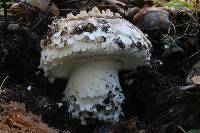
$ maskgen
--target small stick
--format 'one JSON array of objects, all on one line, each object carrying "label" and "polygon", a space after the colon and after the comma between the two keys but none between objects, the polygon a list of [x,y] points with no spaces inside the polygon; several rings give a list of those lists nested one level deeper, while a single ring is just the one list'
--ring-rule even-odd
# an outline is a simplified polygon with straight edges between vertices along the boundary
[{"label": "small stick", "polygon": [[200,50],[196,52],[184,60],[178,63],[171,67],[171,69],[175,67],[183,64],[187,62],[193,58],[199,55],[200,55]]},{"label": "small stick", "polygon": [[177,127],[184,133],[188,133],[179,125]]},{"label": "small stick", "polygon": [[6,80],[9,76],[6,76],[2,82],[0,86],[0,95],[3,91],[4,93],[4,90],[2,90],[4,84]]},{"label": "small stick", "polygon": [[184,86],[179,89],[183,91],[184,91],[196,88],[200,87],[194,84],[191,85],[185,86]]}]

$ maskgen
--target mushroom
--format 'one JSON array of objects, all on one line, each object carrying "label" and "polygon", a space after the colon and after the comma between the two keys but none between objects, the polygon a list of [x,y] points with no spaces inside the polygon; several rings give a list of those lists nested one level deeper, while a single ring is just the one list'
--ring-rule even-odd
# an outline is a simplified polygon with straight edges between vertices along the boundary
[{"label": "mushroom", "polygon": [[100,12],[95,6],[90,12],[82,11],[75,16],[72,13],[68,14],[66,18],[55,19],[49,27],[47,38],[41,41],[41,46],[42,50],[40,64],[40,68],[44,69],[45,76],[49,78],[52,82],[54,78],[61,78],[68,79],[68,83],[64,92],[65,98],[69,105],[68,111],[70,112],[73,118],[79,118],[82,124],[85,124],[87,118],[97,119],[113,123],[118,122],[121,115],[123,115],[122,108],[121,106],[125,98],[119,82],[118,71],[125,70],[131,70],[138,66],[148,62],[150,55],[151,43],[139,29],[126,20],[121,18],[119,14],[114,14],[109,10]]}]

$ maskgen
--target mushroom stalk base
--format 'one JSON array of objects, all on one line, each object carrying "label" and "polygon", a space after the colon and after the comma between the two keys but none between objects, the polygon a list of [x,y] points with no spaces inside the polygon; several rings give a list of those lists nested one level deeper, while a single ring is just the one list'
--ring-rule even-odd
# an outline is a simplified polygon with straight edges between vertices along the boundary
[{"label": "mushroom stalk base", "polygon": [[124,114],[123,113],[121,107],[121,105],[124,99],[124,96],[119,82],[118,75],[118,70],[119,64],[109,60],[105,61],[106,60],[97,60],[99,61],[94,61],[90,63],[86,63],[76,68],[72,71],[66,88],[64,92],[65,96],[65,100],[68,102],[69,106],[69,110],[68,110],[72,115],[73,118],[78,118],[80,119],[82,124],[86,124],[86,119],[88,118],[92,118],[110,122],[118,122],[119,120],[119,116]]}]

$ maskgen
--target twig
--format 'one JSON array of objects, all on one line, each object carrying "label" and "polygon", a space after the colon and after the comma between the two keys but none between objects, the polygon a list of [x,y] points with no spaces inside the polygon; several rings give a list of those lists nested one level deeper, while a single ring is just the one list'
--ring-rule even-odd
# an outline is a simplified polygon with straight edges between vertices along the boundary
[{"label": "twig", "polygon": [[2,90],[2,88],[6,80],[9,76],[6,76],[2,82],[0,86],[0,94],[5,91]]},{"label": "twig", "polygon": [[176,64],[171,68],[173,68],[177,66],[181,65],[187,62],[193,58],[194,57],[198,55],[200,55],[200,50],[196,52],[190,56],[186,59]]},{"label": "twig", "polygon": [[188,133],[179,125],[177,127],[184,133]]},{"label": "twig", "polygon": [[[187,32],[189,28],[188,24],[186,28],[186,29],[183,35],[176,38],[174,39],[177,40],[178,40],[184,37],[189,35],[190,36],[194,36],[198,34],[200,32],[197,31],[196,28],[197,27],[193,28],[188,34]],[[192,33],[195,32],[195,29],[196,31],[196,33]]]},{"label": "twig", "polygon": [[68,4],[74,2],[79,2],[79,0],[67,0],[69,1],[65,1],[57,4],[57,5],[61,5]]},{"label": "twig", "polygon": [[183,91],[191,90],[192,89],[200,87],[194,84],[191,84],[193,85],[184,86],[179,89]]},{"label": "twig", "polygon": [[119,5],[126,6],[126,4],[117,0],[107,0],[105,1],[112,5],[117,5],[118,4]]}]

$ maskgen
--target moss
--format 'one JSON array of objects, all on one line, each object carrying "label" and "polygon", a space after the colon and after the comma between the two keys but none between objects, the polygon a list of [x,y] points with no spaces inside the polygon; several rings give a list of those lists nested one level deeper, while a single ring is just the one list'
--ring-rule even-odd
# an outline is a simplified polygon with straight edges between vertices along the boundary
[{"label": "moss", "polygon": [[165,8],[170,9],[178,9],[176,10],[187,9],[194,10],[194,4],[192,3],[188,3],[184,1],[178,0],[173,0],[163,5]]}]

